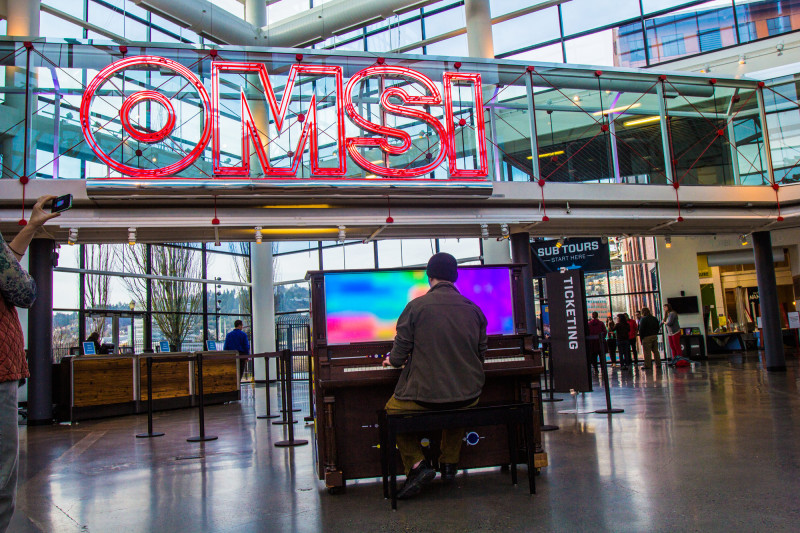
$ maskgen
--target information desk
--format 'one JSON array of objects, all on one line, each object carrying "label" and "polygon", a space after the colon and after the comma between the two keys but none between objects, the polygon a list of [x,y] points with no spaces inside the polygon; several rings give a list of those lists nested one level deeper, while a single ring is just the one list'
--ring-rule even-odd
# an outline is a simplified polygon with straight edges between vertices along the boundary
[{"label": "information desk", "polygon": [[[152,385],[154,409],[161,410],[195,406],[198,375],[193,354],[188,352],[175,353],[64,357],[59,364],[54,365],[54,401],[56,405],[56,416],[59,420],[70,421],[147,412],[147,356],[153,356]],[[206,404],[240,400],[238,360],[232,358],[228,360],[215,357],[203,360],[203,390]],[[172,358],[186,356],[186,361],[159,362],[160,358]],[[238,355],[236,351],[226,352],[216,351],[213,355]]]}]

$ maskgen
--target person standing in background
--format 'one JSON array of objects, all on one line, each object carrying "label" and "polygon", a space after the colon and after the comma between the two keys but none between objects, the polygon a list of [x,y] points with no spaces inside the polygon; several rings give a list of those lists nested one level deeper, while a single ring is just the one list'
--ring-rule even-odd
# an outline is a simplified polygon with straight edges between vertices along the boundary
[{"label": "person standing in background", "polygon": [[629,337],[630,348],[633,355],[633,361],[634,367],[638,367],[638,349],[637,345],[638,329],[638,320],[633,319],[626,313],[625,315],[630,328]]},{"label": "person standing in background", "polygon": [[617,365],[616,354],[617,346],[615,330],[616,325],[612,317],[610,316],[606,320],[607,336],[607,345],[612,367],[614,367]]},{"label": "person standing in background", "polygon": [[624,370],[629,370],[631,366],[630,341],[630,329],[625,313],[621,313],[617,315],[617,321],[615,327],[615,332],[617,340],[617,346],[619,351],[621,363],[621,368]]},{"label": "person standing in background", "polygon": [[[243,330],[243,324],[242,320],[236,320],[234,323],[234,329],[229,332],[226,336],[223,348],[225,350],[235,350],[239,352],[239,355],[250,355],[250,347],[247,335]],[[240,377],[245,371],[248,360],[239,359]]]},{"label": "person standing in background", "polygon": [[598,313],[594,311],[591,315],[592,319],[588,321],[588,334],[589,332],[587,347],[589,362],[593,367],[596,372],[598,369],[598,362],[605,365],[605,350],[603,345],[605,340],[606,332],[606,326],[598,318]]},{"label": "person standing in background", "polygon": [[681,331],[677,312],[672,307],[669,303],[664,305],[664,317],[662,322],[666,328],[669,348],[671,353],[671,358],[669,362],[671,365],[675,363],[676,358],[682,357],[682,349],[680,339]]},{"label": "person standing in background", "polygon": [[641,339],[644,361],[641,369],[650,369],[652,364],[651,354],[655,355],[656,369],[659,370],[661,362],[660,353],[658,349],[658,333],[660,325],[658,321],[652,314],[648,307],[644,307],[641,311],[642,317],[639,324],[639,335]]},{"label": "person standing in background", "polygon": [[22,329],[16,308],[31,308],[36,298],[36,286],[33,279],[19,264],[38,229],[51,219],[57,217],[60,213],[44,213],[43,205],[52,200],[55,196],[44,196],[39,198],[33,208],[29,221],[8,245],[0,233],[0,533],[5,532],[14,513],[18,472],[18,402],[17,393],[20,380],[29,377]]}]

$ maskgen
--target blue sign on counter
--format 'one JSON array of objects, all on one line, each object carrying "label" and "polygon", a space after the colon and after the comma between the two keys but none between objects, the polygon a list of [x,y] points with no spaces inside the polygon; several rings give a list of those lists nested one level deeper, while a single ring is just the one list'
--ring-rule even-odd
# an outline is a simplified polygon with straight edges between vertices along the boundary
[{"label": "blue sign on counter", "polygon": [[159,348],[161,352],[171,352],[170,347],[168,341],[164,340],[161,340],[159,344]]}]

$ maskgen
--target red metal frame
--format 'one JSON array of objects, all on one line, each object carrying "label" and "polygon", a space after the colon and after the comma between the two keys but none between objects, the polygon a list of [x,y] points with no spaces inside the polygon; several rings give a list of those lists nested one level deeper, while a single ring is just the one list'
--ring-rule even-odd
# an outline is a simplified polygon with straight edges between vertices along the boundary
[{"label": "red metal frame", "polygon": [[[152,144],[160,141],[166,138],[173,130],[176,122],[176,117],[174,109],[169,99],[161,93],[153,91],[146,90],[135,93],[124,101],[119,113],[121,123],[123,128],[130,136],[139,141]],[[152,100],[157,102],[164,106],[167,111],[167,120],[164,126],[158,131],[149,133],[136,128],[131,124],[129,115],[133,107],[147,100]]]},{"label": "red metal frame", "polygon": [[[118,172],[136,177],[146,177],[155,178],[171,176],[190,166],[203,152],[212,134],[211,111],[211,101],[207,92],[201,81],[188,68],[177,62],[166,58],[155,56],[134,56],[113,63],[100,71],[87,87],[83,95],[80,110],[80,122],[84,137],[94,153],[107,165]],[[102,150],[96,140],[92,131],[90,109],[92,101],[98,89],[115,74],[126,69],[138,65],[144,65],[170,69],[182,76],[197,90],[203,104],[203,114],[204,126],[200,139],[195,147],[179,161],[164,167],[153,169],[136,168],[115,160]],[[126,127],[125,132],[131,133]]]}]

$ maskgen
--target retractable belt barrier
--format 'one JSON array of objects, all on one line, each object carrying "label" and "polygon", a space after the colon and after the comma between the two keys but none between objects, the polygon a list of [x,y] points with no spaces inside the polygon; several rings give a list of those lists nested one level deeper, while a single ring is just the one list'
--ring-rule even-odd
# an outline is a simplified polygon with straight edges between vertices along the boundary
[{"label": "retractable belt barrier", "polygon": [[[282,395],[282,420],[274,423],[288,426],[289,439],[274,443],[278,447],[288,447],[308,444],[308,440],[294,439],[293,424],[297,422],[293,419],[291,372],[291,359],[293,355],[301,355],[312,356],[309,351],[293,352],[287,349],[275,352],[270,352],[248,355],[215,354],[201,351],[180,355],[168,356],[157,354],[144,354],[140,356],[146,359],[147,374],[148,418],[148,429],[147,433],[136,434],[136,438],[150,438],[164,436],[164,432],[153,432],[152,366],[154,362],[158,363],[169,362],[189,362],[193,360],[196,364],[197,374],[198,416],[199,435],[188,438],[187,442],[204,442],[218,439],[218,436],[205,435],[203,377],[203,359],[232,360],[243,360],[259,358],[265,358],[265,364],[269,358],[277,359],[279,363],[279,379],[281,383]],[[266,394],[266,414],[257,416],[258,419],[271,418],[276,418],[281,415],[271,415],[269,384],[267,381]],[[311,370],[309,366],[309,387],[312,383]],[[313,420],[312,411],[314,407],[310,405],[309,417]]]}]

